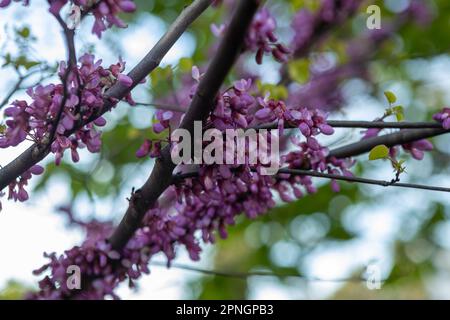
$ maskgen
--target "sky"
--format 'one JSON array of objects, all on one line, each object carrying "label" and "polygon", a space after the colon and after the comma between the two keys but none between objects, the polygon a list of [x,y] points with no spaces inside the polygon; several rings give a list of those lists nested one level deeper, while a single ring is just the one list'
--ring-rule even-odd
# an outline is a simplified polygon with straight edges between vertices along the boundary
[{"label": "sky", "polygon": [[[54,211],[55,204],[68,200],[68,190],[63,177],[55,177],[51,183],[51,187],[37,195],[33,194],[27,203],[16,203],[3,199],[3,210],[0,214],[0,289],[8,280],[15,279],[35,287],[37,279],[31,272],[46,262],[42,252],[61,252],[81,242],[83,235],[77,230],[66,228],[64,219]],[[427,198],[443,196],[422,192],[408,191],[386,197],[382,203],[372,207],[356,206],[346,214],[349,224],[361,237],[339,251],[331,250],[320,252],[305,266],[315,277],[332,280],[348,276],[356,268],[367,266],[372,261],[376,261],[383,275],[390,271],[392,237],[398,232],[401,215],[407,213],[412,208],[416,210],[426,210]],[[166,24],[150,14],[143,14],[132,28],[115,32],[117,52],[97,40],[89,31],[91,23],[86,21],[82,39],[77,39],[77,46],[82,49],[92,43],[96,43],[98,55],[104,59],[106,64],[116,62],[119,52],[127,62],[128,70],[142,58],[164,32]],[[14,5],[0,12],[0,49],[5,41],[4,26],[21,26],[25,24],[32,26],[32,32],[39,40],[35,47],[35,55],[51,62],[65,59],[64,43],[58,25],[46,12],[47,6],[38,1],[32,1],[31,8]],[[152,266],[152,274],[139,281],[140,291],[134,292],[125,287],[120,288],[119,295],[126,299],[172,299],[189,298],[191,293],[187,289],[186,283],[198,279],[198,273],[173,268],[169,270],[160,266]],[[296,278],[288,285],[281,285],[277,279],[272,278],[250,277],[249,282],[249,298],[257,299],[324,298],[333,293],[341,285],[332,281],[319,281],[307,283]],[[359,82],[348,83],[348,92],[352,97],[350,105],[343,117],[370,120],[376,117],[383,107],[380,102],[369,97]],[[450,59],[443,57],[426,66],[430,83],[450,87]],[[191,55],[195,44],[194,38],[188,34],[182,37],[164,59],[163,64],[174,63],[180,58]],[[141,109],[127,110],[125,106],[120,106],[110,118],[130,111],[132,123],[137,127],[145,127],[152,114],[149,110]],[[98,203],[93,209],[88,201],[81,206],[100,215],[109,215],[113,211],[122,212],[126,202],[122,201],[118,208],[112,207],[111,203]],[[14,82],[14,73],[1,69],[0,74],[0,100]],[[10,149],[0,149],[0,165],[5,165],[25,149],[26,145]],[[442,289],[443,284],[450,284],[450,278],[429,280],[435,296],[450,298],[450,294]],[[402,82],[388,84],[389,88],[395,91],[400,101],[408,102],[411,94]],[[142,183],[143,176],[134,174],[124,186],[124,192],[121,196],[124,200],[131,187]],[[213,250],[208,246],[202,256],[201,267],[210,267]],[[375,166],[371,177],[391,177],[391,171]],[[450,185],[449,175],[437,175],[432,182],[436,185]],[[278,252],[293,254],[288,243],[279,243]],[[281,264],[289,262],[285,255],[277,256],[276,252],[270,257]],[[193,264],[182,251],[176,261],[187,264]],[[363,187],[366,192],[376,194],[385,190],[375,187]],[[79,165],[90,165],[93,159],[86,155]],[[416,176],[426,177],[428,173],[417,166]],[[437,140],[443,149],[448,140]],[[144,92],[137,92],[136,97],[147,98]],[[157,256],[156,261],[164,261],[163,256]],[[405,205],[400,208],[396,205],[399,201]],[[26,97],[22,92],[15,97]],[[410,67],[418,69],[421,65]],[[425,163],[431,159],[425,158]]]}]

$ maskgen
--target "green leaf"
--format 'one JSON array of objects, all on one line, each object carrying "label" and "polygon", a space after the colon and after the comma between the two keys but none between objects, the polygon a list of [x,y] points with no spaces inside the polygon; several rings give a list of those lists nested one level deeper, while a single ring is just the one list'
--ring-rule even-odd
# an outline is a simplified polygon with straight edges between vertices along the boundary
[{"label": "green leaf", "polygon": [[301,84],[306,82],[308,80],[309,76],[309,67],[310,67],[308,59],[301,59],[290,62],[288,65],[288,71],[290,78]]},{"label": "green leaf", "polygon": [[11,54],[9,53],[7,53],[4,57],[5,62],[3,62],[5,63],[1,66],[4,67],[8,65],[11,64],[12,60],[11,59]]},{"label": "green leaf", "polygon": [[192,59],[188,58],[181,58],[179,61],[179,65],[180,71],[184,73],[191,72],[192,66],[193,68],[193,63]]},{"label": "green leaf", "polygon": [[399,122],[404,120],[404,108],[401,106],[396,106],[392,108],[394,109],[393,110],[396,116],[397,120],[398,122],[399,120]]},{"label": "green leaf", "polygon": [[287,87],[283,86],[278,86],[273,84],[263,83],[261,81],[257,80],[256,84],[257,84],[258,89],[264,96],[267,92],[268,93],[270,94],[270,98],[275,99],[286,99],[288,95]]},{"label": "green leaf", "polygon": [[17,34],[23,38],[25,39],[29,37],[30,35],[30,29],[27,27],[23,27],[23,28],[17,31]]},{"label": "green leaf", "polygon": [[369,156],[369,160],[373,160],[384,159],[388,157],[389,153],[389,149],[387,146],[383,145],[379,145],[377,146],[376,146],[370,151]]},{"label": "green leaf", "polygon": [[173,77],[172,66],[168,65],[164,67],[159,67],[154,70],[150,75],[151,81],[151,91],[158,94],[158,95],[162,96],[169,92],[173,89],[172,84]]},{"label": "green leaf", "polygon": [[41,63],[39,62],[34,61],[30,61],[24,56],[22,55],[18,57],[14,62],[15,67],[17,68],[21,66],[28,70],[35,66],[39,65]]},{"label": "green leaf", "polygon": [[397,96],[396,98],[395,94],[390,91],[385,91],[384,94],[390,104],[395,103],[397,100]]}]

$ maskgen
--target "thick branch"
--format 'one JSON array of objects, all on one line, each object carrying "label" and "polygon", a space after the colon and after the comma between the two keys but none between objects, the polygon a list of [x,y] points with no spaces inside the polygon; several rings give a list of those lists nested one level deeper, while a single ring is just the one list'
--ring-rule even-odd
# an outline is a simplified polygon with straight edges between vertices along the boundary
[{"label": "thick branch", "polygon": [[392,147],[398,145],[410,143],[418,140],[440,135],[450,132],[450,130],[446,130],[442,128],[438,129],[419,129],[415,130],[411,129],[407,130],[401,130],[401,131],[376,137],[368,138],[330,151],[329,157],[343,158],[357,156],[370,151],[375,146],[383,144],[388,147]]},{"label": "thick branch", "polygon": [[[117,101],[122,99],[139,83],[152,71],[157,67],[162,59],[188,27],[210,4],[213,0],[197,0],[187,7],[185,9],[169,28],[165,34],[136,67],[132,69],[128,75],[133,79],[133,86],[129,89],[118,82],[106,92],[105,105],[101,110],[86,121],[78,124],[73,130],[66,133],[66,135],[70,135],[76,130],[87,123],[93,121],[112,108],[115,103],[111,102],[111,98]],[[40,161],[49,153],[48,149],[38,144],[33,144],[30,148],[23,153],[17,158],[0,170],[0,190],[4,189],[7,185],[21,174]]]},{"label": "thick branch", "polygon": [[[171,268],[179,269],[183,270],[201,273],[205,275],[224,277],[231,278],[242,279],[244,280],[251,277],[262,277],[297,278],[301,279],[305,281],[316,282],[349,282],[353,281],[356,282],[367,281],[367,279],[363,277],[335,278],[331,279],[327,279],[315,277],[309,277],[296,273],[275,273],[271,271],[252,271],[246,272],[226,271],[212,270],[196,267],[195,266],[178,263],[171,263],[170,269]],[[151,265],[167,268],[167,262],[152,261]]]},{"label": "thick branch", "polygon": [[[374,147],[378,145],[383,144],[389,147],[410,143],[418,140],[432,137],[447,133],[450,133],[450,130],[441,129],[417,129],[403,130],[394,133],[366,139],[335,149],[331,150],[328,157],[344,158],[357,156],[368,152]],[[354,182],[366,184],[377,185],[388,187],[390,186],[397,187],[418,189],[445,192],[450,192],[450,188],[423,185],[419,184],[404,183],[355,177],[348,177],[339,175],[323,173],[315,171],[295,169],[285,168],[281,168],[278,172],[278,174],[286,173],[300,175],[331,179],[350,182]],[[196,177],[199,172],[195,170],[190,172],[172,175],[171,183],[178,183],[184,179]]]},{"label": "thick branch", "polygon": [[[206,72],[200,82],[199,86],[188,110],[179,128],[188,129],[192,134],[194,130],[194,121],[204,121],[213,109],[216,96],[226,76],[232,67],[237,57],[241,50],[246,32],[258,7],[259,0],[241,0],[235,12],[225,35],[222,39],[219,47]],[[127,211],[124,217],[110,239],[110,242],[113,248],[118,249],[123,248],[139,226],[144,215],[156,202],[159,197],[166,189],[170,185],[172,173],[175,166],[172,161],[170,155],[170,148],[166,147],[162,152],[162,156],[157,161],[150,176],[143,186],[135,193],[133,194]]]}]

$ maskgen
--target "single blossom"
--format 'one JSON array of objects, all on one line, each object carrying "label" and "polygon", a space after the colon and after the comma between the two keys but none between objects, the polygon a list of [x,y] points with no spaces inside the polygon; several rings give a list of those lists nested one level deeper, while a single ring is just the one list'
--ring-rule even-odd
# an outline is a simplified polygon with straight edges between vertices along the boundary
[{"label": "single blossom", "polygon": [[433,150],[433,145],[429,141],[425,139],[420,139],[422,140],[415,141],[411,143],[402,145],[402,148],[407,152],[411,153],[414,159],[418,160],[422,160],[424,156],[424,152]]},{"label": "single blossom", "polygon": [[442,111],[433,115],[433,119],[439,122],[441,122],[444,129],[449,130],[450,128],[450,109],[449,107],[445,107]]}]

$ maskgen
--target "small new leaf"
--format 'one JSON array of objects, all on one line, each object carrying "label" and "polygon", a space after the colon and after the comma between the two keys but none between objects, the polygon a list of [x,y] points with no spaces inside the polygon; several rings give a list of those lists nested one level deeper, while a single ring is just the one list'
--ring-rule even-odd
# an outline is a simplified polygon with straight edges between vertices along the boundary
[{"label": "small new leaf", "polygon": [[392,104],[396,102],[397,100],[397,96],[396,98],[395,94],[390,91],[385,91],[384,94],[390,104]]},{"label": "small new leaf", "polygon": [[392,108],[394,109],[393,110],[396,116],[398,122],[403,121],[404,119],[404,108],[401,106],[396,106]]},{"label": "small new leaf", "polygon": [[23,38],[25,39],[29,37],[30,35],[30,29],[27,27],[23,27],[22,29],[18,30],[17,29],[17,34]]},{"label": "small new leaf", "polygon": [[386,159],[389,155],[389,149],[387,146],[383,145],[379,145],[377,146],[376,146],[370,151],[369,156],[369,160],[371,160]]}]

